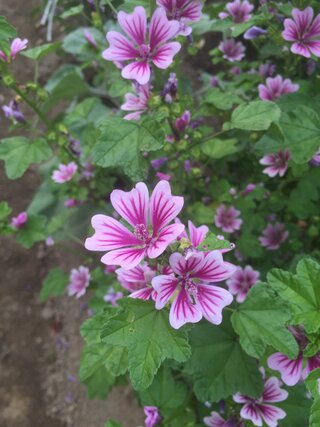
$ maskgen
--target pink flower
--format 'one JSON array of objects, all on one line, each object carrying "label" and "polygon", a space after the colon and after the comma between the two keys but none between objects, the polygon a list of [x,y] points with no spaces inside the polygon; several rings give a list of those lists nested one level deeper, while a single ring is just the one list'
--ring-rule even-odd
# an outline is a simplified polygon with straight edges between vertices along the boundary
[{"label": "pink flower", "polygon": [[15,228],[16,229],[20,229],[24,227],[27,221],[28,217],[27,211],[26,213],[25,211],[20,213],[17,216],[12,218],[11,223],[11,227]]},{"label": "pink flower", "polygon": [[84,32],[84,36],[88,42],[89,43],[96,49],[97,48],[97,44],[93,36],[90,32],[89,30],[85,29]]},{"label": "pink flower", "polygon": [[136,298],[146,300],[153,299],[154,301],[156,297],[156,293],[151,285],[151,281],[156,274],[156,272],[149,267],[149,266],[145,264],[141,264],[129,270],[119,269],[116,270],[117,277],[122,287],[131,292],[129,297]]},{"label": "pink flower", "polygon": [[278,74],[275,78],[269,77],[266,80],[266,84],[259,84],[258,88],[259,92],[259,96],[261,100],[266,101],[273,101],[286,94],[295,92],[299,90],[299,84],[293,84],[290,79],[283,79],[283,77]]},{"label": "pink flower", "polygon": [[251,266],[247,265],[243,270],[241,267],[238,267],[230,279],[226,281],[230,293],[237,296],[236,298],[237,302],[242,303],[245,299],[248,293],[252,286],[256,284],[260,276],[259,272],[254,270]]},{"label": "pink flower", "polygon": [[218,251],[212,251],[206,254],[202,252],[192,255],[187,261],[181,254],[177,253],[172,254],[169,259],[169,263],[176,276],[172,274],[156,276],[152,281],[152,285],[157,292],[156,309],[162,309],[173,297],[173,301],[170,310],[169,320],[172,327],[177,329],[186,323],[197,323],[204,317],[210,322],[214,324],[220,324],[222,320],[222,312],[223,308],[231,303],[233,299],[231,294],[226,290],[217,286],[211,285],[203,282],[219,282],[227,279],[233,274],[235,267],[231,264],[223,261],[222,254]]},{"label": "pink flower", "polygon": [[274,177],[278,175],[283,178],[288,168],[288,164],[291,157],[289,150],[282,150],[277,153],[265,155],[264,157],[260,159],[259,163],[263,165],[268,167],[263,170],[263,173],[267,174],[270,177]]},{"label": "pink flower", "polygon": [[235,23],[243,23],[248,21],[251,17],[251,16],[250,12],[253,10],[254,6],[250,4],[247,0],[235,0],[232,2],[227,3],[226,8],[228,12],[222,12],[218,15],[220,19],[224,19],[230,16]]},{"label": "pink flower", "polygon": [[[189,236],[185,230],[179,237],[179,240],[182,240],[185,245],[188,245],[184,251],[185,260],[187,259],[197,252],[196,248],[204,241],[209,230],[207,226],[204,225],[197,227],[189,220],[188,225]],[[177,223],[181,223],[177,217],[175,221]]]},{"label": "pink flower", "polygon": [[167,155],[159,158],[151,160],[150,163],[152,167],[156,170],[157,170],[163,166],[163,165],[167,163],[168,159]]},{"label": "pink flower", "polygon": [[204,424],[210,427],[245,427],[243,422],[239,421],[237,421],[234,417],[226,421],[220,416],[218,412],[212,411],[214,412],[211,412],[210,416],[204,417],[203,422],[204,420]]},{"label": "pink flower", "polygon": [[309,166],[315,167],[319,167],[320,165],[320,149],[312,158],[309,163],[311,165]]},{"label": "pink flower", "polygon": [[261,64],[258,71],[261,77],[264,78],[270,77],[274,74],[276,70],[276,66],[275,64],[265,63],[266,64]]},{"label": "pink flower", "polygon": [[71,296],[75,295],[77,299],[81,297],[81,296],[85,295],[86,291],[86,289],[89,285],[90,279],[91,278],[90,273],[88,268],[83,266],[81,266],[77,269],[72,269],[71,271],[70,278],[70,282],[67,289],[68,289],[68,295]]},{"label": "pink flower", "polygon": [[139,84],[143,85],[149,82],[151,74],[150,63],[161,69],[165,69],[170,66],[176,53],[180,50],[181,46],[178,42],[167,42],[177,35],[180,27],[178,21],[168,21],[165,10],[160,8],[156,9],[151,18],[150,25],[147,30],[147,21],[145,9],[141,6],[137,6],[132,14],[127,14],[122,11],[118,13],[118,20],[119,24],[130,40],[117,31],[108,31],[107,37],[110,47],[104,51],[102,55],[104,59],[112,61],[129,61],[131,62],[122,69],[122,78],[136,80]]},{"label": "pink flower", "polygon": [[193,29],[185,25],[192,21],[195,22],[201,19],[203,3],[199,0],[157,0],[157,5],[164,8],[166,12],[167,16],[169,20],[176,20],[179,22],[180,26],[179,34],[186,36],[190,35]]},{"label": "pink flower", "polygon": [[286,385],[291,386],[296,385],[299,381],[303,380],[308,376],[311,371],[320,367],[320,353],[314,356],[306,359],[306,366],[303,370],[303,355],[301,351],[296,359],[290,359],[285,355],[279,352],[273,354],[269,357],[267,361],[269,368],[278,371],[281,375],[281,379]]},{"label": "pink flower", "polygon": [[307,58],[310,58],[312,54],[320,58],[320,15],[319,13],[313,21],[314,13],[313,8],[309,6],[302,11],[298,9],[294,8],[292,12],[293,19],[285,19],[284,24],[284,31],[282,32],[282,36],[286,41],[294,42],[291,47],[291,52],[295,54],[301,55]]},{"label": "pink flower", "polygon": [[[172,196],[170,185],[167,181],[160,181],[156,186],[150,198],[147,187],[144,183],[138,183],[134,189],[129,192],[114,190],[111,194],[111,202],[117,213],[131,226],[132,231],[128,230],[124,225],[110,216],[96,215],[92,218],[92,225],[96,233],[85,241],[85,247],[90,250],[101,251],[110,251],[103,256],[101,260],[106,265],[119,265],[125,269],[131,269],[140,263],[145,257],[156,258],[164,252],[168,245],[174,241],[183,231],[184,226],[180,224],[169,224],[181,211],[184,202],[183,197]],[[149,217],[151,227],[149,229]]]},{"label": "pink flower", "polygon": [[233,207],[232,206],[228,208],[223,204],[217,208],[216,213],[214,220],[215,220],[215,225],[219,228],[221,228],[224,232],[231,233],[235,231],[240,229],[242,222],[243,222],[241,218],[237,218],[240,216],[241,212]]},{"label": "pink flower", "polygon": [[181,117],[177,118],[175,122],[175,126],[176,130],[180,133],[183,133],[186,129],[190,123],[191,117],[191,115],[189,111],[185,111]]},{"label": "pink flower", "polygon": [[162,418],[161,417],[159,414],[159,411],[157,407],[151,406],[145,406],[144,408],[144,412],[146,416],[145,422],[145,426],[148,427],[153,427],[160,422]]},{"label": "pink flower", "polygon": [[15,38],[11,43],[10,50],[10,55],[9,59],[8,57],[4,52],[0,50],[0,57],[3,61],[8,62],[11,60],[15,59],[16,55],[27,47],[28,41],[28,39],[23,39],[23,40],[19,38]]},{"label": "pink flower", "polygon": [[171,175],[163,173],[164,172],[157,172],[156,175],[160,180],[170,181],[172,177]]},{"label": "pink flower", "polygon": [[64,202],[64,206],[67,208],[71,208],[77,205],[78,204],[77,200],[76,200],[72,198],[68,198],[70,199],[66,199]]},{"label": "pink flower", "polygon": [[246,49],[244,45],[240,42],[236,42],[235,39],[227,39],[229,40],[222,41],[219,45],[219,50],[224,54],[223,57],[224,58],[231,62],[237,61],[241,61],[245,55],[245,53],[244,53]]},{"label": "pink flower", "polygon": [[277,250],[280,246],[280,244],[284,242],[288,237],[289,233],[285,229],[285,228],[284,224],[278,223],[277,223],[273,225],[272,224],[268,224],[266,228],[262,231],[262,236],[258,238],[262,246],[266,247],[266,249],[271,250]]},{"label": "pink flower", "polygon": [[70,162],[68,165],[60,164],[58,170],[55,170],[52,175],[52,179],[57,183],[61,184],[70,181],[77,170],[77,166],[75,162]]},{"label": "pink flower", "polygon": [[125,111],[132,111],[132,113],[126,115],[123,119],[130,120],[139,120],[141,116],[148,108],[148,103],[150,98],[150,94],[149,85],[148,84],[141,86],[136,84],[136,94],[130,93],[125,94],[125,103],[121,105],[121,109]]},{"label": "pink flower", "polygon": [[252,421],[255,426],[262,426],[264,421],[268,427],[278,427],[278,420],[285,418],[287,414],[282,409],[270,404],[286,400],[288,396],[288,392],[280,388],[280,381],[275,377],[271,377],[265,381],[263,393],[259,399],[254,399],[238,393],[233,396],[233,400],[237,403],[243,404],[240,414],[243,419]]},{"label": "pink flower", "polygon": [[106,295],[103,298],[105,302],[109,303],[114,307],[118,306],[117,301],[122,298],[123,298],[123,293],[119,291],[117,292],[112,288],[110,288]]}]

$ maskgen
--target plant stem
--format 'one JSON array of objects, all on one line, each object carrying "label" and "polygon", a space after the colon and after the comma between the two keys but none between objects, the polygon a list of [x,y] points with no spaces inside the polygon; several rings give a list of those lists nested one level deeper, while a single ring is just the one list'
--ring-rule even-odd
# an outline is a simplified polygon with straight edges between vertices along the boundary
[{"label": "plant stem", "polygon": [[107,0],[106,2],[107,4],[114,13],[116,14],[118,13],[116,9],[113,5],[111,0]]},{"label": "plant stem", "polygon": [[151,15],[152,15],[157,6],[156,3],[156,1],[154,0],[149,0],[150,14]]},{"label": "plant stem", "polygon": [[25,92],[21,91],[16,84],[11,88],[30,106],[30,107],[39,117],[46,126],[48,128],[50,128],[50,123],[48,119],[46,117],[33,101],[31,101],[28,97]]}]

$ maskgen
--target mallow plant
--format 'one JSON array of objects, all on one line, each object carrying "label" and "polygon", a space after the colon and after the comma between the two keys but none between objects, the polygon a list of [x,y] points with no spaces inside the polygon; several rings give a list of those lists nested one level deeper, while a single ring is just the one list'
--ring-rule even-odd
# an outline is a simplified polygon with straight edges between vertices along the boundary
[{"label": "mallow plant", "polygon": [[[320,46],[320,7],[318,1],[263,1],[241,0],[215,2],[195,0],[109,1],[101,0],[77,2],[67,0],[54,9],[49,1],[40,22],[47,27],[48,43],[33,47],[20,29],[13,28],[5,17],[0,17],[0,83],[9,95],[2,109],[1,126],[8,126],[8,137],[0,141],[0,154],[8,179],[22,178],[29,167],[35,163],[42,182],[24,212],[13,212],[6,200],[0,202],[0,231],[28,249],[39,242],[51,248],[76,251],[78,262],[68,272],[58,265],[45,278],[39,297],[41,301],[66,294],[88,307],[88,318],[79,329],[84,341],[78,378],[87,386],[89,398],[105,399],[115,385],[130,383],[145,416],[145,427],[253,427],[320,427],[320,254],[319,250],[320,198],[320,89],[319,68]],[[16,79],[14,63],[24,56],[35,73],[32,81]],[[54,53],[59,55],[61,65],[51,74],[43,74],[42,60]],[[106,420],[106,427],[120,427],[118,420]]]}]

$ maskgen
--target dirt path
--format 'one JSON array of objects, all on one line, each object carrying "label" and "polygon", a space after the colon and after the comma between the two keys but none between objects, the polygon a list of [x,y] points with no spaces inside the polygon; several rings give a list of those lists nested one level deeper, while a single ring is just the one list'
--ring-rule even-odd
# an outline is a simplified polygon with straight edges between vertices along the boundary
[{"label": "dirt path", "polygon": [[[23,249],[11,239],[0,238],[0,427],[103,427],[107,418],[113,418],[123,423],[124,427],[135,427],[143,424],[143,415],[131,391],[119,387],[111,393],[107,401],[87,401],[85,388],[78,382],[77,375],[82,342],[79,332],[79,326],[87,316],[82,301],[66,297],[41,304],[37,301],[42,279],[53,266],[61,266],[67,271],[80,263],[75,256],[66,256],[54,247],[48,248],[41,244],[29,251]],[[6,16],[10,22],[18,28],[20,37],[27,37],[34,46],[42,38],[43,29],[36,29],[36,18],[31,18],[31,12],[42,2],[39,0],[0,0],[0,15]],[[0,200],[8,200],[15,214],[25,209],[30,201],[39,183],[38,177],[35,170],[28,171],[20,180],[12,181],[6,179],[1,161],[0,166]],[[15,73],[24,82],[26,75],[31,75],[32,71],[27,60],[21,57],[15,63]],[[6,137],[6,127],[8,123],[0,111],[0,138]],[[0,93],[0,104],[8,101],[8,93]]]}]

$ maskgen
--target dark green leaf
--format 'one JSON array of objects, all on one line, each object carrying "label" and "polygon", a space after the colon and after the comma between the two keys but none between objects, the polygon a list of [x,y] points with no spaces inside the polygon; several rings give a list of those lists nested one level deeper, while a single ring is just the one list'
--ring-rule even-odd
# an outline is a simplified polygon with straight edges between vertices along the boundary
[{"label": "dark green leaf", "polygon": [[0,16],[0,43],[8,41],[8,40],[13,38],[16,37],[17,34],[15,28],[9,24],[4,16]]},{"label": "dark green leaf", "polygon": [[201,148],[202,152],[211,158],[215,159],[219,159],[229,155],[233,154],[240,149],[235,145],[238,143],[238,140],[233,138],[234,139],[228,139],[224,140],[220,139],[213,139],[201,144]]},{"label": "dark green leaf", "polygon": [[310,411],[312,401],[307,397],[307,392],[306,388],[304,384],[300,384],[295,387],[291,387],[288,391],[289,391],[289,397],[284,401],[277,404],[280,407],[285,411],[287,415],[279,424],[279,426],[284,427],[308,427],[308,422]]},{"label": "dark green leaf", "polygon": [[19,229],[16,236],[17,241],[27,249],[32,248],[33,244],[39,241],[45,240],[47,236],[46,223],[46,217],[39,215],[35,215],[33,216],[29,216],[27,221],[23,228]]},{"label": "dark green leaf", "polygon": [[256,131],[265,130],[269,128],[272,122],[279,120],[281,114],[281,110],[275,103],[271,102],[258,101],[254,101],[247,104],[243,104],[237,107],[233,112],[231,118],[231,128],[236,128],[246,130],[254,130]]},{"label": "dark green leaf", "polygon": [[3,201],[4,202],[0,202],[0,220],[4,220],[5,219],[9,216],[12,211],[12,210],[9,206],[7,202]]},{"label": "dark green leaf", "polygon": [[43,44],[43,45],[28,49],[20,53],[23,55],[33,60],[39,60],[42,58],[55,51],[61,46],[61,42],[57,42],[55,43],[51,43]]}]

